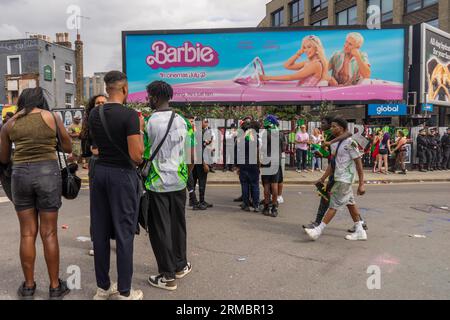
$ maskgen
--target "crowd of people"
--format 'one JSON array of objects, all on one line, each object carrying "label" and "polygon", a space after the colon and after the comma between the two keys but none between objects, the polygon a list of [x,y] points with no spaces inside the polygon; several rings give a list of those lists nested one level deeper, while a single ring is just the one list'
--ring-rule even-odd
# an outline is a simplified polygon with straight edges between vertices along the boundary
[{"label": "crowd of people", "polygon": [[417,140],[417,156],[419,160],[419,170],[423,172],[439,170],[450,170],[450,128],[447,128],[447,132],[441,138],[437,128],[431,128],[428,130],[424,128],[420,130]]},{"label": "crowd of people", "polygon": [[[132,288],[134,239],[139,227],[143,195],[148,195],[148,208],[144,213],[148,220],[149,241],[157,262],[158,273],[147,277],[151,286],[167,290],[176,290],[180,280],[191,272],[192,266],[187,256],[186,203],[196,211],[203,211],[214,206],[206,201],[207,177],[217,159],[216,141],[218,137],[210,130],[208,120],[176,113],[169,104],[173,96],[173,88],[164,81],[151,82],[147,87],[148,103],[153,112],[147,117],[127,107],[128,81],[124,72],[112,71],[105,75],[106,94],[93,97],[89,102],[82,123],[78,117],[67,130],[60,118],[55,116],[49,109],[44,90],[40,88],[25,89],[19,97],[17,114],[11,114],[1,129],[0,160],[2,168],[12,164],[11,187],[12,199],[20,224],[20,259],[25,280],[18,289],[18,296],[25,299],[34,297],[36,289],[34,266],[36,255],[36,239],[39,231],[44,245],[44,254],[50,279],[49,298],[60,299],[70,292],[65,281],[59,278],[59,248],[57,232],[58,212],[62,205],[61,169],[58,164],[58,152],[73,154],[73,161],[80,162],[89,169],[90,215],[90,231],[93,247],[89,254],[93,256],[97,289],[93,299],[141,300],[144,292]],[[358,211],[352,186],[358,176],[358,195],[365,195],[362,152],[349,131],[347,122],[343,118],[326,116],[310,137],[305,125],[299,122],[293,134],[298,173],[307,170],[308,154],[313,156],[312,169],[324,173],[315,185],[321,197],[315,220],[302,228],[313,241],[318,239],[339,209],[347,207],[354,224],[349,230],[346,240],[367,240],[367,224]],[[225,170],[237,171],[241,187],[241,196],[237,199],[243,211],[252,211],[276,218],[279,214],[279,207],[283,202],[283,187],[285,163],[288,141],[280,129],[280,121],[275,115],[267,115],[262,119],[245,118],[225,132]],[[380,131],[374,138],[377,162],[373,170],[386,173],[388,153],[396,153],[401,169],[404,173],[404,146],[407,141],[400,130],[394,144],[386,133]],[[437,135],[428,137],[421,131],[419,154],[435,159],[439,158],[432,147]],[[111,282],[110,275],[111,239],[116,241],[118,283]],[[449,159],[449,134],[442,138],[443,163]],[[326,170],[322,172],[322,160],[328,159]],[[264,190],[260,194],[260,181]]]}]

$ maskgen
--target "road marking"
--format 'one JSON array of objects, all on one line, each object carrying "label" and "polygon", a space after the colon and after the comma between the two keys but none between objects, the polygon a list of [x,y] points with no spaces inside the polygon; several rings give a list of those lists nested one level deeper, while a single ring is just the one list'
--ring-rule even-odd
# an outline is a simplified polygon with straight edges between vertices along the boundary
[{"label": "road marking", "polygon": [[0,197],[0,203],[6,203],[11,201],[6,197]]}]

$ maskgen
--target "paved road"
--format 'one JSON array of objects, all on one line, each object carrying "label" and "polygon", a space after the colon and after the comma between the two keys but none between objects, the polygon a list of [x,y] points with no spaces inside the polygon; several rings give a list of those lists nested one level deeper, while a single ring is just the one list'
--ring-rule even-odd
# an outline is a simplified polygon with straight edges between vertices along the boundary
[{"label": "paved road", "polygon": [[[260,214],[241,212],[231,200],[240,192],[235,186],[212,186],[207,191],[207,200],[215,204],[214,209],[200,213],[187,210],[188,232],[188,255],[193,264],[193,272],[179,283],[177,292],[168,292],[147,286],[147,276],[156,272],[156,263],[146,235],[137,236],[135,243],[135,267],[134,286],[143,290],[146,299],[384,299],[450,299],[450,212],[437,208],[450,205],[449,195],[450,183],[412,184],[367,186],[368,194],[358,199],[362,212],[369,224],[369,240],[365,242],[350,242],[345,240],[346,230],[352,224],[348,212],[340,212],[322,237],[316,242],[309,242],[299,225],[309,221],[314,215],[319,199],[309,186],[291,186],[286,188],[284,196],[286,201],[278,218],[265,217]],[[80,242],[75,239],[80,236],[89,236],[88,191],[83,190],[78,200],[65,202],[60,218],[59,236],[61,248],[61,267],[62,277],[67,278],[66,270],[69,265],[78,265],[81,269],[81,280],[82,290],[73,291],[66,299],[90,299],[95,292],[95,280],[93,268],[93,258],[88,256],[89,242]],[[0,199],[0,217],[1,221],[0,244],[0,299],[15,299],[16,288],[22,280],[18,250],[19,233],[18,224],[12,205]],[[38,298],[46,298],[48,282],[40,241],[38,241],[38,252],[36,278],[39,290],[37,294]],[[368,290],[366,283],[369,276],[366,268],[375,264],[381,268],[381,290]],[[411,238],[410,234],[426,235],[426,238]],[[112,265],[112,277],[116,279],[114,259]],[[62,224],[67,224],[70,228],[62,229]]]}]

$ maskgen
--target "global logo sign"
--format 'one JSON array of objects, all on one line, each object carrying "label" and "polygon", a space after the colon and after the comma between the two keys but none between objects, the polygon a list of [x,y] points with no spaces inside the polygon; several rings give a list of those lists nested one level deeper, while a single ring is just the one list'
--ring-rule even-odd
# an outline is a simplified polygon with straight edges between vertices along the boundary
[{"label": "global logo sign", "polygon": [[369,105],[368,114],[370,116],[397,116],[406,115],[407,113],[407,108],[406,104],[371,104]]}]

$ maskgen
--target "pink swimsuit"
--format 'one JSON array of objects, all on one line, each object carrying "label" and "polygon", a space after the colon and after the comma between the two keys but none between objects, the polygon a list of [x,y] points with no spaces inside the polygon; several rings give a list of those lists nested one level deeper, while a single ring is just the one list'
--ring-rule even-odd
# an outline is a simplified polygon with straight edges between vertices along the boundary
[{"label": "pink swimsuit", "polygon": [[320,82],[320,78],[318,78],[313,75],[299,81],[298,86],[305,87],[315,87]]}]

